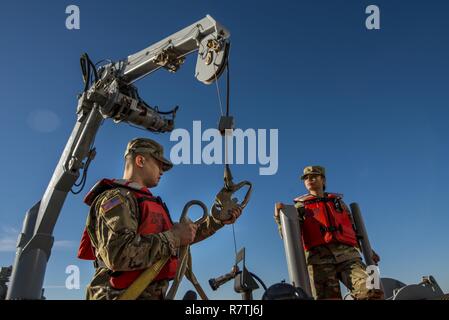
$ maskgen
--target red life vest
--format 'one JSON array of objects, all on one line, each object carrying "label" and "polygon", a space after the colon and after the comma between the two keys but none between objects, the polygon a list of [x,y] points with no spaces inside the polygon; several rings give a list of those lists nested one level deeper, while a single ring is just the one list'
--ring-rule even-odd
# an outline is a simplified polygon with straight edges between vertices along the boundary
[{"label": "red life vest", "polygon": [[[173,224],[166,205],[162,201],[160,197],[154,197],[147,189],[143,188],[140,190],[130,187],[128,183],[122,180],[115,180],[103,179],[97,183],[85,197],[84,202],[90,206],[93,204],[98,195],[109,189],[120,187],[128,189],[132,191],[137,201],[139,208],[139,219],[138,234],[143,235],[153,234],[166,231],[172,228]],[[123,272],[111,270],[110,284],[117,289],[124,289],[130,286],[145,269],[140,270],[124,271]],[[88,260],[96,260],[95,249],[92,245],[91,240],[85,228],[80,244],[78,252],[78,258]],[[172,256],[167,263],[162,269],[154,281],[167,280],[171,280],[175,277],[178,261],[177,257]]]},{"label": "red life vest", "polygon": [[341,195],[328,193],[324,198],[319,198],[309,194],[296,198],[294,203],[301,202],[304,207],[304,219],[302,227],[302,235],[305,251],[314,247],[331,243],[340,243],[355,247],[358,243],[350,214],[342,203]]}]

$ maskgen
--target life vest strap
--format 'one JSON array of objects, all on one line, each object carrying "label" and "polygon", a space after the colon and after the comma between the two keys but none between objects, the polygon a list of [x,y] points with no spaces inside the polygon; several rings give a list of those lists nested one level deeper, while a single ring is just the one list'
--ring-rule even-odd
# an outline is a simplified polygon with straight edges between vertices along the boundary
[{"label": "life vest strap", "polygon": [[162,202],[160,197],[143,196],[141,196],[137,198],[137,201],[139,204],[145,201],[150,201],[161,204]]},{"label": "life vest strap", "polygon": [[322,202],[334,202],[335,200],[335,198],[328,198],[322,197],[324,198],[316,198],[308,200],[304,200],[303,202],[305,205],[310,204],[312,204]]},{"label": "life vest strap", "polygon": [[335,231],[343,232],[343,229],[341,223],[338,227],[334,226],[330,226],[328,227],[324,226],[320,226],[320,230],[322,233],[329,232],[337,232]]},{"label": "life vest strap", "polygon": [[174,223],[171,217],[170,212],[166,204],[162,201],[161,197],[157,196],[157,197],[146,195],[144,196],[136,197],[136,199],[139,206],[142,202],[149,201],[151,201],[157,203],[161,205],[167,214],[168,217],[171,223],[174,224]]},{"label": "life vest strap", "polygon": [[333,202],[336,209],[337,212],[342,212],[343,210],[342,203],[341,205],[341,200],[338,198],[326,198],[322,197],[324,198],[318,198],[307,200],[306,200],[302,203],[305,205],[319,203],[324,202],[322,203]]}]

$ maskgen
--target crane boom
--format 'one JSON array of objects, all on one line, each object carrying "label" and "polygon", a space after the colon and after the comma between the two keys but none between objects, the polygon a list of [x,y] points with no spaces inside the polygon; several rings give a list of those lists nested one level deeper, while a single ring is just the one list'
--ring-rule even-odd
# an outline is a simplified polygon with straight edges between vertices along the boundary
[{"label": "crane boom", "polygon": [[[172,119],[167,117],[141,99],[133,83],[138,80],[161,68],[176,72],[188,54],[198,51],[198,55],[195,75],[198,80],[206,84],[213,83],[221,74],[227,62],[229,43],[229,32],[208,15],[206,17],[162,40],[120,61],[102,66],[97,70],[89,59],[90,68],[94,68],[96,79],[90,87],[86,86],[84,91],[78,100],[77,120],[43,197],[27,212],[17,244],[16,256],[6,299],[43,299],[43,285],[47,263],[50,256],[54,240],[53,231],[68,193],[72,189],[83,170],[83,182],[89,164],[95,158],[94,140],[101,123],[105,119],[110,118],[117,122],[126,122],[143,128],[152,132],[168,132],[173,130],[176,109],[172,111]],[[84,80],[89,81],[89,75]]]}]

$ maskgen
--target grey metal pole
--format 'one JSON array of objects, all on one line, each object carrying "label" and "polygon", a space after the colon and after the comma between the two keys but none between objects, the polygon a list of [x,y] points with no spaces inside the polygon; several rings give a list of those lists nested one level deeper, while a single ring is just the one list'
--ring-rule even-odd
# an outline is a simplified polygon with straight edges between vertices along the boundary
[{"label": "grey metal pole", "polygon": [[312,296],[310,281],[303,246],[301,231],[297,209],[292,205],[285,205],[280,211],[280,216],[282,229],[282,233],[286,257],[290,281],[296,287],[300,287],[310,296]]},{"label": "grey metal pole", "polygon": [[73,130],[42,199],[39,203],[34,206],[27,214],[24,222],[23,231],[19,238],[19,245],[16,252],[16,256],[10,283],[6,299],[22,299],[33,300],[42,299],[42,289],[48,260],[51,254],[54,239],[52,235],[55,225],[67,195],[79,176],[79,170],[83,165],[82,160],[86,158],[91,144],[103,119],[96,105],[81,122],[77,122]]},{"label": "grey metal pole", "polygon": [[364,257],[365,263],[368,265],[375,265],[375,264],[372,258],[373,252],[372,254],[372,249],[364,222],[360,209],[359,205],[356,203],[351,203],[350,206],[356,230],[357,236],[359,238],[362,249],[362,253]]},{"label": "grey metal pole", "polygon": [[[378,268],[373,260],[373,252],[365,225],[358,203],[351,203],[350,206],[352,214],[353,220],[358,238],[360,242],[365,262],[368,266],[375,266],[378,273]],[[379,281],[380,289],[384,292],[383,284],[379,273],[376,274],[379,276]]]},{"label": "grey metal pole", "polygon": [[42,292],[42,283],[38,283],[34,282],[30,283],[24,281],[29,281],[23,277],[24,272],[30,272],[26,267],[30,265],[34,266],[38,265],[39,258],[35,255],[30,255],[28,250],[24,252],[25,246],[29,243],[33,236],[36,221],[40,205],[40,200],[26,213],[21,233],[18,238],[16,256],[13,266],[9,288],[7,294],[6,299],[16,299],[22,296],[22,288],[27,288],[27,291],[35,292],[38,297],[35,299],[40,299]]}]

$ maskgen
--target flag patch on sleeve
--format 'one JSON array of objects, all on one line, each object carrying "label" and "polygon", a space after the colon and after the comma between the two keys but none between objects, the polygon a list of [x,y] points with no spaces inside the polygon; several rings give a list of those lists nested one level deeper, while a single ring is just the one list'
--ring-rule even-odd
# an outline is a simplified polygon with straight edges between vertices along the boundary
[{"label": "flag patch on sleeve", "polygon": [[104,213],[105,213],[117,206],[123,203],[120,197],[119,196],[115,196],[106,202],[101,205],[101,207]]}]

